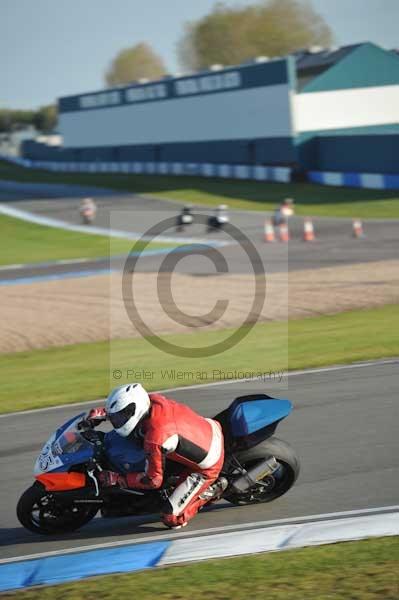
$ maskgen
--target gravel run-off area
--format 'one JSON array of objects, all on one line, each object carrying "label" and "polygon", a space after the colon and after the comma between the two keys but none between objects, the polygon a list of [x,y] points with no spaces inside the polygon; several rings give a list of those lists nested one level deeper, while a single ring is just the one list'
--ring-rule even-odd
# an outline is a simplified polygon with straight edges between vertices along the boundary
[{"label": "gravel run-off area", "polygon": [[[4,353],[110,339],[134,337],[140,334],[127,315],[122,292],[122,274],[114,274],[5,286],[0,287],[0,304],[2,308],[2,318],[0,322],[0,352]],[[163,334],[239,326],[247,318],[254,300],[255,284],[253,274],[196,276],[174,273],[169,281],[168,275],[153,273],[135,273],[131,282],[137,309],[143,321],[157,334]],[[334,313],[359,308],[373,307],[399,302],[399,260],[385,261],[267,275],[266,280],[266,296],[258,321],[282,320]],[[227,308],[219,311],[221,315],[215,321],[212,312],[218,300],[228,300]],[[170,283],[171,294],[167,294]]]}]

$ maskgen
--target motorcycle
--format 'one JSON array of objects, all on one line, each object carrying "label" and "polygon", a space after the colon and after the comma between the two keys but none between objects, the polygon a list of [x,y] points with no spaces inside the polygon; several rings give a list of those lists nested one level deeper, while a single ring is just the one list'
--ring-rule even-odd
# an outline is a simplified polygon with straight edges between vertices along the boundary
[{"label": "motorcycle", "polygon": [[80,214],[81,214],[83,224],[88,225],[92,224],[94,220],[95,216],[93,209],[85,208],[83,209],[82,209]]},{"label": "motorcycle", "polygon": [[182,211],[177,217],[176,224],[176,230],[179,231],[184,231],[185,227],[192,224],[193,222],[192,208],[189,206],[185,206]]},{"label": "motorcycle", "polygon": [[[104,468],[124,474],[134,471],[143,471],[145,467],[144,451],[139,440],[123,438],[114,431],[104,431],[95,428],[98,424],[87,419],[86,413],[81,413],[68,421],[55,431],[43,447],[36,461],[34,472],[36,480],[22,495],[17,505],[17,515],[20,522],[27,529],[39,534],[64,534],[78,529],[93,519],[100,510],[102,518],[110,518],[153,514],[159,512],[162,504],[175,487],[183,465],[166,460],[164,483],[162,490],[137,490],[116,487],[101,487],[98,475]],[[287,400],[276,399],[264,394],[237,397],[229,407],[214,417],[222,426],[225,442],[225,462],[219,479],[225,478],[222,493],[216,498],[226,500],[235,505],[247,505],[271,502],[283,495],[293,486],[298,476],[300,467],[299,460],[295,452],[288,443],[273,436],[277,426],[292,411],[292,404]],[[211,496],[209,502],[216,501]]]},{"label": "motorcycle", "polygon": [[226,224],[228,224],[230,220],[227,211],[227,205],[220,205],[216,210],[214,215],[210,215],[208,218],[207,227],[207,231],[210,232],[216,230],[222,230]]},{"label": "motorcycle", "polygon": [[294,215],[294,204],[293,200],[288,198],[275,210],[273,217],[273,224],[276,228],[283,224],[288,224],[288,219]]},{"label": "motorcycle", "polygon": [[80,214],[83,224],[87,225],[91,225],[94,221],[96,216],[97,208],[94,202],[91,198],[87,198],[82,201],[79,210]]}]

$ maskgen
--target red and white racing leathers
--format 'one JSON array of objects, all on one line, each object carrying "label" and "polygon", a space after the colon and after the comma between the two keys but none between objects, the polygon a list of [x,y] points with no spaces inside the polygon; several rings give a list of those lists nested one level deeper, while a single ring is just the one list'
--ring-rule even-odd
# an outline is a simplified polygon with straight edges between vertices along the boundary
[{"label": "red and white racing leathers", "polygon": [[204,418],[185,405],[178,403],[159,394],[150,394],[151,406],[150,415],[141,423],[144,436],[144,450],[146,454],[146,468],[144,473],[129,473],[126,478],[129,487],[148,489],[161,487],[163,482],[165,458],[182,464],[187,467],[181,477],[181,481],[165,504],[162,514],[163,522],[170,526],[182,525],[192,518],[209,499],[200,497],[203,493],[218,477],[224,463],[224,442],[220,424],[214,420]]}]

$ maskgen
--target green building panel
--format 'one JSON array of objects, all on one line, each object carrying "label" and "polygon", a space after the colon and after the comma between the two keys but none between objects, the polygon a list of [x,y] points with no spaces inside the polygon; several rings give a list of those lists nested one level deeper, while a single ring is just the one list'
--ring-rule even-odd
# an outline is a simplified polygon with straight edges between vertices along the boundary
[{"label": "green building panel", "polygon": [[371,43],[365,43],[355,49],[344,58],[306,85],[301,91],[301,93],[307,93],[347,89],[382,86],[399,84],[399,56],[392,52],[381,48]]}]

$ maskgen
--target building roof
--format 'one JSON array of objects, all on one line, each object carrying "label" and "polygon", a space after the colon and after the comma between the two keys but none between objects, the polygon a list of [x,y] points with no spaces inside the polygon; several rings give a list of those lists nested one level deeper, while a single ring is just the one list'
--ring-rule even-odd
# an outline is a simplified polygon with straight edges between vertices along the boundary
[{"label": "building roof", "polygon": [[314,70],[321,71],[319,70],[324,70],[332,66],[344,58],[355,49],[362,45],[361,43],[359,44],[354,44],[331,49],[321,49],[317,51],[310,49],[303,50],[293,53],[293,55],[296,61],[297,72],[300,74]]},{"label": "building roof", "polygon": [[369,42],[342,49],[349,51],[342,53],[335,53],[337,60],[328,66],[310,69],[297,70],[298,90],[302,93],[316,92],[395,85],[399,84],[399,55]]}]

